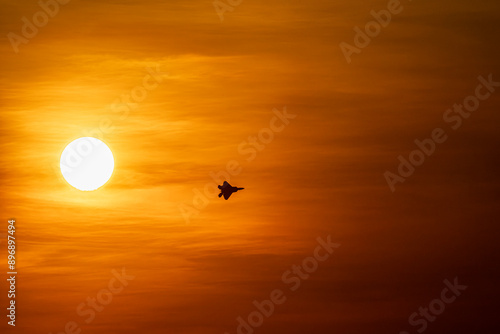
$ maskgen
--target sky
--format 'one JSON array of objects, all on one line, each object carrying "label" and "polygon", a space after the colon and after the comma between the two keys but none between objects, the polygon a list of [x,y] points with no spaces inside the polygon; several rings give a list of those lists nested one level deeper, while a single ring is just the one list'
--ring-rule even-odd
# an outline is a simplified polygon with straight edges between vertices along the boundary
[{"label": "sky", "polygon": [[[381,0],[241,1],[200,1],[97,1],[41,2],[52,15],[42,14],[38,1],[0,1],[0,62],[1,236],[2,275],[7,278],[6,221],[15,217],[17,246],[16,327],[11,327],[2,313],[1,333],[207,333],[394,333],[497,333],[499,237],[498,112],[500,105],[499,27],[500,7],[497,0],[463,1],[402,0],[399,4]],[[77,138],[90,136],[103,140],[113,153],[116,167],[110,180],[96,191],[84,192],[71,187],[61,175],[60,158],[65,146]],[[267,301],[276,289],[286,298],[257,326],[238,330],[240,316],[247,324],[257,302]],[[412,315],[442,297],[442,291],[455,281],[466,288],[432,320]],[[433,136],[441,139],[428,154],[413,154],[419,165],[401,177],[399,156],[408,161],[418,141],[428,143]],[[326,260],[318,261],[305,279],[289,271],[309,261],[329,239],[336,250],[320,249]],[[390,7],[391,18],[366,38],[355,35],[374,19],[372,11],[386,13]],[[244,189],[225,201],[209,193],[225,179]],[[461,117],[452,107],[480,101]],[[6,280],[2,280],[0,298],[4,311],[8,304]],[[93,307],[86,303],[96,298],[111,302]],[[282,276],[293,275],[301,283],[297,288]]]}]

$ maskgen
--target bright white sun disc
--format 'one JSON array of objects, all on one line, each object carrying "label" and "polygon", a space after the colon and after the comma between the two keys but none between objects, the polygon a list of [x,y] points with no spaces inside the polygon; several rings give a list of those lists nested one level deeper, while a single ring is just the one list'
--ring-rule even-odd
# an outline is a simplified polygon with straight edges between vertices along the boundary
[{"label": "bright white sun disc", "polygon": [[92,191],[104,185],[112,175],[114,167],[114,160],[112,152],[105,143],[98,139],[91,137],[83,137],[75,140],[68,144],[61,155],[60,164],[61,171],[64,178],[69,184],[78,189],[84,191]]}]

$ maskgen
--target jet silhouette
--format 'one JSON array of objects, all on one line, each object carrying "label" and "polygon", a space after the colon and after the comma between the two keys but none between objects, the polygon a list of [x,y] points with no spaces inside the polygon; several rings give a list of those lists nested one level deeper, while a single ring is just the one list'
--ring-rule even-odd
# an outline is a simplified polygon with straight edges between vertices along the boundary
[{"label": "jet silhouette", "polygon": [[237,190],[242,190],[245,188],[240,188],[231,186],[227,181],[224,181],[223,185],[218,185],[218,187],[221,191],[219,195],[217,196],[221,197],[224,196],[224,199],[227,200],[232,194],[233,193],[239,191]]}]

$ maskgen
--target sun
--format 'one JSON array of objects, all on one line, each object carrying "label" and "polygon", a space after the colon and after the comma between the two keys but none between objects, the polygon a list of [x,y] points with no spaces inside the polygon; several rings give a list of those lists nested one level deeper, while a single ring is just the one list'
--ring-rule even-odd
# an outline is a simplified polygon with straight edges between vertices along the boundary
[{"label": "sun", "polygon": [[112,153],[108,146],[100,140],[92,137],[82,137],[73,141],[67,145],[62,153],[60,160],[60,164],[61,172],[65,180],[72,186],[82,191],[90,191],[95,190],[104,185],[110,178],[114,169],[114,158]]}]

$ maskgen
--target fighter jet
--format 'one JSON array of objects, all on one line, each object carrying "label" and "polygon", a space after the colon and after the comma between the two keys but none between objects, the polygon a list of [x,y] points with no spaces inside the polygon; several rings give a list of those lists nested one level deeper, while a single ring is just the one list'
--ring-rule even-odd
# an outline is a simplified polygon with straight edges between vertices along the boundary
[{"label": "fighter jet", "polygon": [[218,187],[221,191],[219,195],[217,196],[221,197],[224,196],[224,199],[227,200],[232,194],[233,193],[239,191],[237,190],[242,190],[245,188],[240,188],[231,186],[227,181],[224,181],[223,185],[218,185]]}]

